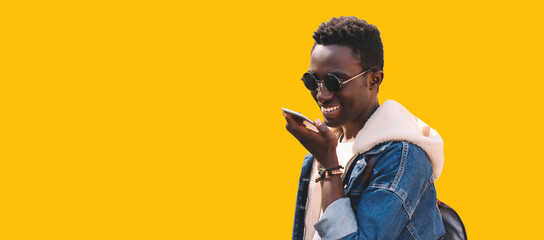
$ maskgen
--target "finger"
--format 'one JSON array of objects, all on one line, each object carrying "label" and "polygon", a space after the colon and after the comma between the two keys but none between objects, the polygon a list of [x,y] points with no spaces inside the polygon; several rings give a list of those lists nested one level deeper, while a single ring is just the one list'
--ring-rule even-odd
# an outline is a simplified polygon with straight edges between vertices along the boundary
[{"label": "finger", "polygon": [[320,119],[316,119],[315,122],[314,122],[319,132],[319,134],[328,139],[332,140],[336,140],[336,137],[334,133],[324,124],[323,123]]},{"label": "finger", "polygon": [[287,130],[292,133],[297,130],[300,126],[290,115],[284,112],[283,111],[283,116],[284,116],[287,122],[286,127]]},{"label": "finger", "polygon": [[291,115],[284,113],[284,117],[285,117],[287,122],[286,127],[287,131],[291,133],[302,145],[308,149],[311,149],[312,144],[309,143],[311,143],[319,140],[316,139],[322,139],[323,137],[314,131],[306,128],[306,126],[301,123],[296,122]]}]

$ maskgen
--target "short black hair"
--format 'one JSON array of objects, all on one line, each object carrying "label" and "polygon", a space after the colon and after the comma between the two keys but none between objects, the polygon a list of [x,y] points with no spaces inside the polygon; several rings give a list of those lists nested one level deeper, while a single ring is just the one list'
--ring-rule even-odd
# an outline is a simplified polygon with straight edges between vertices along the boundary
[{"label": "short black hair", "polygon": [[315,42],[312,48],[312,52],[316,44],[325,45],[335,44],[350,47],[353,51],[354,54],[358,54],[361,59],[361,68],[366,69],[372,68],[375,70],[383,70],[384,63],[383,56],[383,45],[381,40],[380,33],[376,26],[369,24],[364,20],[352,16],[350,17],[346,17],[332,18],[327,22],[320,25],[313,35]]}]

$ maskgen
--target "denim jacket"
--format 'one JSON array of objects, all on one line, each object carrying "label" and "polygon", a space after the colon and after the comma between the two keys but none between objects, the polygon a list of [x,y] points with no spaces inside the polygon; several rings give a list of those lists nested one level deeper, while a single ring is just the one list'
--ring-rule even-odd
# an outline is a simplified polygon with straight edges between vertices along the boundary
[{"label": "denim jacket", "polygon": [[[352,159],[351,174],[345,173],[349,178],[344,186],[345,197],[335,201],[328,206],[318,222],[314,226],[323,240],[332,239],[441,239],[445,233],[444,227],[437,207],[433,173],[430,161],[425,151],[415,144],[404,141],[389,141],[377,145]],[[302,240],[305,226],[304,220],[307,201],[309,182],[315,179],[310,179],[314,157],[309,153],[304,160],[297,194],[295,216],[293,231],[293,239]],[[369,185],[365,190],[362,185],[362,177],[369,160],[372,156],[376,156],[376,162]]]}]

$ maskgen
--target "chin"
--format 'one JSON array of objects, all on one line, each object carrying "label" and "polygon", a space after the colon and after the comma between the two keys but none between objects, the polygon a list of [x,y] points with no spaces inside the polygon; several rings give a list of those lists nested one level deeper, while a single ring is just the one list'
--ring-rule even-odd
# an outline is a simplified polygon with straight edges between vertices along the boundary
[{"label": "chin", "polygon": [[337,128],[341,126],[341,123],[339,121],[331,120],[325,118],[324,121],[325,124],[329,127],[333,128]]}]

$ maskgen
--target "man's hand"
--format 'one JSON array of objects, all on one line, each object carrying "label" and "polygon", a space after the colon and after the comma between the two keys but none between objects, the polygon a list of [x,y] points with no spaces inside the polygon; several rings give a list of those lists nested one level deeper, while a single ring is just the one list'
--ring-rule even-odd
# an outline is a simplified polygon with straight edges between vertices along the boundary
[{"label": "man's hand", "polygon": [[298,122],[288,114],[284,112],[283,114],[287,122],[286,128],[314,157],[324,168],[332,168],[338,166],[338,162],[336,152],[337,142],[337,138],[333,132],[329,130],[327,126],[318,119],[316,119],[315,123],[319,133],[317,133],[305,127],[302,122]]}]

